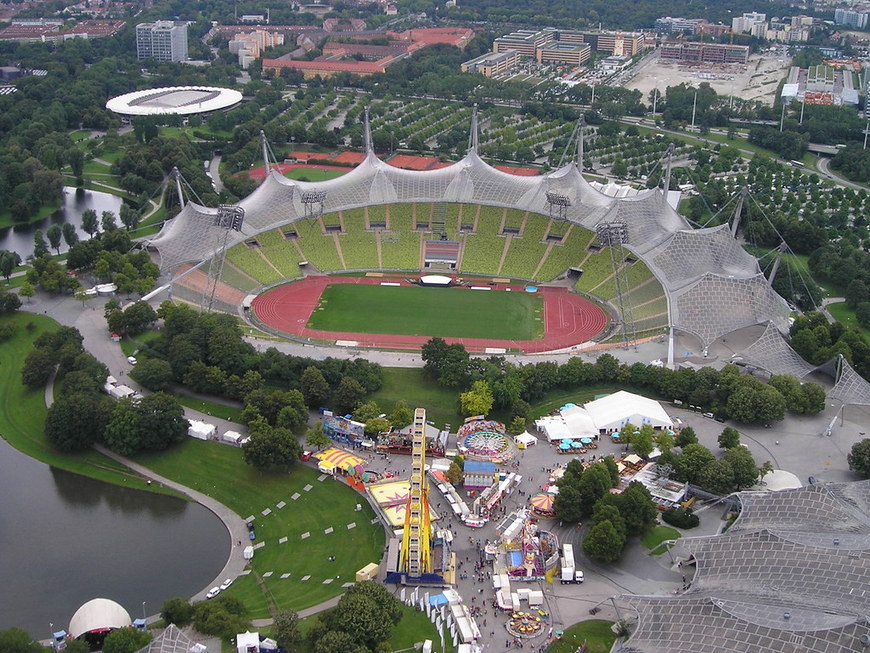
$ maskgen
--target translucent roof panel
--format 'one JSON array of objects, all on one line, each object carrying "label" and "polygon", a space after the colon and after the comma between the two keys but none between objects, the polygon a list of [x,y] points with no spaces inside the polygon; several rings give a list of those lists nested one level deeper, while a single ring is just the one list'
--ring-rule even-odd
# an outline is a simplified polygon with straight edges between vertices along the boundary
[{"label": "translucent roof panel", "polygon": [[783,331],[787,329],[790,310],[786,302],[768,286],[763,274],[748,278],[729,277],[708,273],[694,283],[674,293],[676,302],[672,304],[672,316],[673,326],[697,335],[706,347],[718,338],[740,328],[767,322],[771,322]]},{"label": "translucent roof panel", "polygon": [[744,361],[769,372],[774,375],[789,374],[801,379],[814,370],[813,366],[808,363],[796,352],[789,345],[778,328],[769,322],[761,336],[741,353]]},{"label": "translucent roof panel", "polygon": [[708,273],[743,278],[753,277],[761,272],[757,259],[744,250],[731,235],[726,224],[714,228],[678,231],[664,245],[649,253],[648,260],[660,273],[659,277],[669,289],[676,289],[684,286]]},{"label": "translucent roof panel", "polygon": [[837,380],[834,386],[828,393],[829,398],[836,399],[846,404],[866,405],[870,405],[870,383],[858,374],[841,355],[839,363],[839,372]]},{"label": "translucent roof panel", "polygon": [[639,618],[628,641],[615,646],[613,650],[622,653],[734,653],[795,653],[800,651],[834,653],[853,653],[861,649],[861,637],[870,636],[870,628],[864,618],[853,615],[828,615],[821,606],[815,610],[760,602],[741,602],[712,596],[676,597],[620,597],[618,602],[635,611]]},{"label": "translucent roof panel", "polygon": [[870,552],[838,547],[820,548],[789,540],[767,531],[689,539],[682,543],[694,556],[696,571],[691,590],[719,595],[724,593],[798,603],[812,602],[853,614],[870,614],[870,592],[865,591],[867,580],[870,576]]}]

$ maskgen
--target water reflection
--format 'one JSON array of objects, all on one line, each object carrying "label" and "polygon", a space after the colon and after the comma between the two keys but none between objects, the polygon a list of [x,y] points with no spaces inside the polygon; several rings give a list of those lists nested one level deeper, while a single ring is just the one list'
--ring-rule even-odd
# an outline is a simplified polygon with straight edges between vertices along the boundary
[{"label": "water reflection", "polygon": [[110,485],[51,468],[20,453],[0,438],[0,622],[0,630],[17,625],[37,637],[47,637],[49,621],[65,628],[77,607],[96,596],[116,600],[134,616],[140,615],[142,602],[146,600],[149,613],[157,612],[164,601],[177,596],[187,597],[202,589],[215,577],[225,563],[231,544],[224,525],[208,509],[176,498]]},{"label": "water reflection", "polygon": [[[88,238],[87,234],[81,230],[81,216],[87,209],[94,209],[99,218],[103,211],[111,211],[118,217],[122,202],[121,198],[104,192],[85,190],[77,193],[75,187],[64,187],[61,207],[49,217],[39,221],[15,226],[0,230],[0,248],[18,253],[24,259],[33,252],[33,233],[40,228],[44,233],[51,224],[61,224],[69,222],[75,225],[79,238],[83,240]],[[69,249],[62,240],[60,251],[64,252]]]},{"label": "water reflection", "polygon": [[101,504],[113,511],[119,511],[127,515],[138,515],[143,513],[154,520],[173,519],[183,514],[191,504],[186,501],[176,501],[160,502],[142,501],[142,491],[112,485],[77,475],[55,467],[49,467],[60,499],[63,499],[69,508],[89,507]]}]

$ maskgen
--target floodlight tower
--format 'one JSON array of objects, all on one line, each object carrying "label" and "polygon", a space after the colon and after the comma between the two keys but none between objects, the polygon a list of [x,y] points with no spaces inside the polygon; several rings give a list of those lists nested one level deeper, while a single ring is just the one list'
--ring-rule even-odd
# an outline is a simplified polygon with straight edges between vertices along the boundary
[{"label": "floodlight tower", "polygon": [[399,568],[411,578],[418,578],[432,571],[430,544],[430,518],[428,506],[428,492],[425,467],[426,439],[426,411],[422,408],[416,408],[412,425],[412,441],[410,489],[406,509]]},{"label": "floodlight tower", "polygon": [[300,194],[300,199],[304,207],[304,213],[306,218],[317,218],[321,216],[323,212],[323,205],[327,195],[327,191],[307,191]]},{"label": "floodlight tower", "polygon": [[563,222],[567,220],[567,210],[571,205],[570,199],[565,195],[547,191],[545,195],[549,210],[549,219]]},{"label": "floodlight tower", "polygon": [[474,103],[469,134],[469,138],[467,152],[477,154],[479,153],[478,117],[478,105]]},{"label": "floodlight tower", "polygon": [[172,174],[174,176],[176,184],[176,191],[178,196],[179,206],[182,210],[185,205],[185,201],[182,186],[182,177],[180,172],[177,167],[173,167]]},{"label": "floodlight tower", "polygon": [[222,274],[228,238],[230,231],[240,232],[245,216],[244,208],[232,205],[220,205],[214,219],[213,225],[219,229],[215,236],[215,252],[210,261],[207,276],[207,286],[202,295],[201,308],[204,312],[212,312],[217,286]]},{"label": "floodlight tower", "polygon": [[731,227],[731,234],[733,238],[736,238],[741,216],[746,198],[749,192],[747,186],[743,186],[739,192],[737,203]]},{"label": "floodlight tower", "polygon": [[628,279],[623,260],[617,260],[616,247],[622,251],[623,246],[628,243],[628,233],[626,224],[622,222],[603,222],[596,226],[596,233],[601,245],[609,248],[612,268],[616,289],[616,294],[620,317],[622,321],[621,328],[624,347],[636,341],[636,335],[630,299],[627,295],[628,287]]}]

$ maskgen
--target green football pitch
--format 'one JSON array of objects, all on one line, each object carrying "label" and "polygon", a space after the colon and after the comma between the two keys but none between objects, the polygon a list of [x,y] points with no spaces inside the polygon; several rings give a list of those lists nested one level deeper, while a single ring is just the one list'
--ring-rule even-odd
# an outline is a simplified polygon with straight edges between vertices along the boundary
[{"label": "green football pitch", "polygon": [[498,291],[479,291],[463,288],[433,288],[346,284],[331,284],[326,286],[308,324],[308,328],[337,332],[514,340],[533,340],[544,336],[543,299],[539,294]]}]

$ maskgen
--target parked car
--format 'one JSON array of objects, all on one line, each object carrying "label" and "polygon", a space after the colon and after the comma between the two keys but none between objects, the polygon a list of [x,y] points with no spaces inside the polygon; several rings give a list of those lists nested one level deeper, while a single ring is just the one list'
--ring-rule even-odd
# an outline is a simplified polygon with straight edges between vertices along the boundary
[{"label": "parked car", "polygon": [[233,583],[233,579],[229,578],[228,577],[220,586],[220,590],[223,591],[227,590]]},{"label": "parked car", "polygon": [[127,362],[132,365],[136,365],[137,361],[137,360],[134,356],[131,356],[127,357]]},{"label": "parked car", "polygon": [[220,593],[221,589],[221,588],[216,586],[212,588],[208,591],[206,595],[206,599],[211,599],[218,595]]}]

